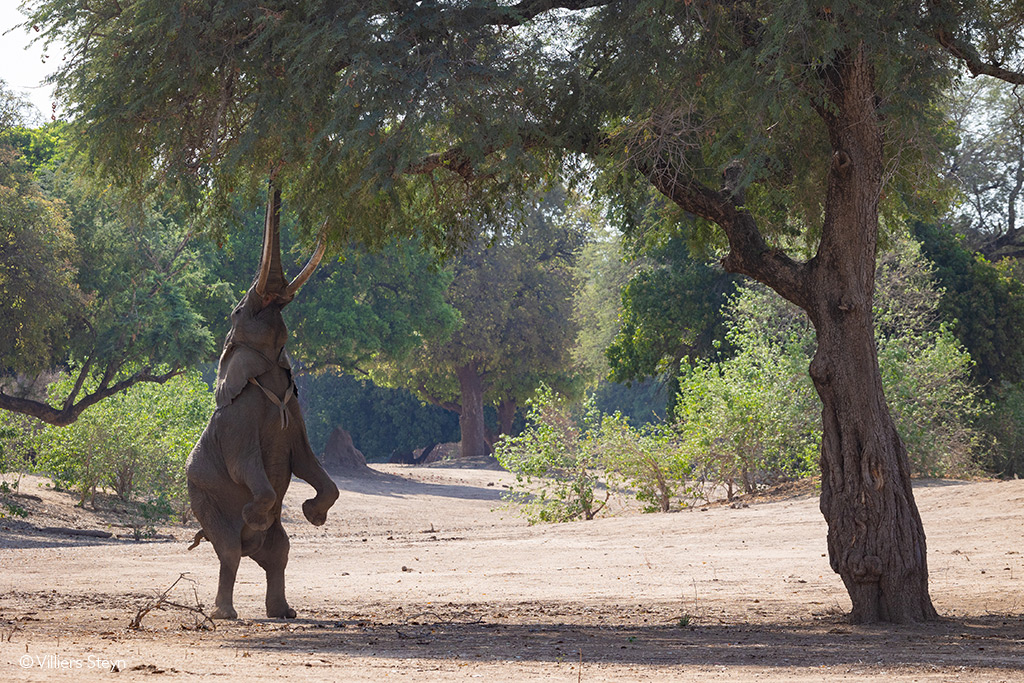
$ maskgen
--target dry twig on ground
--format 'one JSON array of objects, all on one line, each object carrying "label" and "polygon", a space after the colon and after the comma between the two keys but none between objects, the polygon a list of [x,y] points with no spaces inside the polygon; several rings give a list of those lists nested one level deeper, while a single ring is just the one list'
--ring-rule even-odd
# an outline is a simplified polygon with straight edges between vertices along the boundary
[{"label": "dry twig on ground", "polygon": [[[139,608],[135,616],[129,625],[129,629],[138,630],[142,628],[141,623],[143,618],[153,610],[171,608],[183,610],[191,613],[194,618],[193,630],[216,630],[216,625],[212,618],[205,613],[199,600],[195,581],[187,576],[187,573],[181,573],[178,578],[153,601]],[[171,592],[183,579],[191,584],[196,606],[185,605],[167,599]]]}]

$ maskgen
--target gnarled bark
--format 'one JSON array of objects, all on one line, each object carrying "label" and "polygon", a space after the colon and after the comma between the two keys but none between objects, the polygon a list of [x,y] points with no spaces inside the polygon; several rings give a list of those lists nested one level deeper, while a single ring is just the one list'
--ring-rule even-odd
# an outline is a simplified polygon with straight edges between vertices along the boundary
[{"label": "gnarled bark", "polygon": [[937,618],[929,596],[924,529],[912,493],[908,457],[885,402],[875,345],[872,309],[878,226],[878,204],[883,184],[883,150],[881,126],[876,109],[873,71],[863,49],[844,55],[826,77],[833,107],[821,110],[834,153],[829,172],[823,237],[809,274],[811,298],[806,309],[817,331],[818,348],[811,365],[811,376],[823,404],[822,485],[820,508],[829,525],[828,544],[831,567],[842,577],[852,601],[852,622],[913,622]]},{"label": "gnarled bark", "polygon": [[725,269],[749,275],[807,311],[815,327],[819,346],[809,370],[823,405],[822,481],[821,510],[828,523],[829,564],[842,578],[852,601],[851,621],[862,623],[880,621],[902,623],[936,619],[928,589],[925,533],[912,495],[909,462],[884,398],[875,344],[872,311],[878,226],[878,205],[883,183],[882,127],[878,115],[873,70],[863,48],[841,55],[823,74],[830,101],[817,109],[828,132],[833,154],[829,174],[822,239],[816,256],[804,265],[767,246],[751,214],[742,208],[742,199],[727,189],[714,191],[656,164],[641,169],[659,190],[685,209],[719,224],[729,238],[730,254],[722,261]]}]

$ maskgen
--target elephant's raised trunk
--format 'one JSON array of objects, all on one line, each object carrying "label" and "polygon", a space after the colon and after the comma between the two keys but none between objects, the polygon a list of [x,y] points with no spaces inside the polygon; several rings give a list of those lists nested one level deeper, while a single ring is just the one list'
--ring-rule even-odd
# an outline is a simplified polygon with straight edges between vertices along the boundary
[{"label": "elephant's raised trunk", "polygon": [[269,192],[265,223],[265,228],[259,274],[254,288],[256,293],[262,297],[266,295],[268,291],[272,294],[279,294],[285,291],[286,285],[281,262],[279,229],[281,200],[280,195],[280,190],[271,186]]},{"label": "elephant's raised trunk", "polygon": [[269,192],[262,252],[259,272],[254,290],[261,297],[276,296],[285,301],[289,301],[311,276],[323,257],[326,247],[326,238],[327,220],[321,228],[316,250],[298,276],[286,285],[280,253],[280,209],[281,205],[280,190],[271,186]]}]

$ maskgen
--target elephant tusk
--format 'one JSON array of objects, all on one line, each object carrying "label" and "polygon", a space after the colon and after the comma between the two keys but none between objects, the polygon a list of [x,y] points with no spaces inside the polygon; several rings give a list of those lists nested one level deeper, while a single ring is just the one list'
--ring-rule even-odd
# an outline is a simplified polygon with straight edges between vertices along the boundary
[{"label": "elephant tusk", "polygon": [[326,219],[321,227],[316,250],[300,273],[287,287],[285,293],[285,298],[289,299],[294,296],[298,289],[305,284],[319,264],[325,252],[327,240],[326,235],[328,222]]}]

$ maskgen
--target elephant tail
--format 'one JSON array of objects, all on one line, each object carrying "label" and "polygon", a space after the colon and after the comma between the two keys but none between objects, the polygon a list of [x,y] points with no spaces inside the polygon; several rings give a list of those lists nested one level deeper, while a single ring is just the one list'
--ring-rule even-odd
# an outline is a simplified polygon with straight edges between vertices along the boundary
[{"label": "elephant tail", "polygon": [[188,548],[189,551],[197,547],[203,539],[208,539],[201,528],[195,535],[193,539],[192,543]]}]

